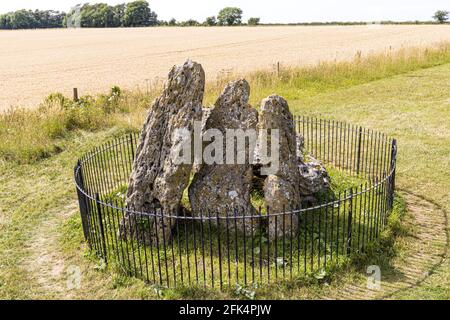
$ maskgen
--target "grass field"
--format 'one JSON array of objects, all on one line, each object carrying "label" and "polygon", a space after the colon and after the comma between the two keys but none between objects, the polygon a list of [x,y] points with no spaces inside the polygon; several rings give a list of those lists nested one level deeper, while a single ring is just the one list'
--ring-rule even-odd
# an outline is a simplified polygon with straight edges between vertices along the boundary
[{"label": "grass field", "polygon": [[103,92],[114,85],[130,89],[140,88],[144,90],[159,79],[165,78],[170,67],[188,57],[202,62],[209,81],[215,80],[217,76],[231,72],[246,73],[261,69],[272,69],[278,61],[282,67],[316,64],[321,61],[348,60],[353,58],[360,51],[363,57],[370,53],[383,52],[409,46],[425,46],[442,41],[450,41],[450,26],[419,26],[415,25],[403,26],[384,25],[378,26],[253,27],[223,28],[149,28],[57,30],[0,31],[0,86],[2,91],[0,97],[0,111],[13,106],[35,107],[44,97],[53,92],[61,92],[68,95],[75,86],[84,94]]},{"label": "grass field", "polygon": [[[72,179],[73,166],[77,158],[94,146],[126,131],[139,129],[145,114],[145,106],[150,99],[141,92],[123,92],[119,98],[115,98],[114,92],[86,102],[85,114],[74,113],[71,100],[52,97],[40,111],[20,111],[0,117],[0,197],[0,298],[236,298],[273,298],[286,299],[336,297],[343,297],[352,285],[366,283],[365,266],[374,264],[381,265],[383,290],[373,297],[450,299],[450,265],[446,255],[449,231],[446,216],[450,208],[449,156],[450,152],[450,61],[449,46],[444,45],[437,49],[424,51],[418,49],[393,55],[356,59],[352,63],[326,64],[313,68],[288,70],[275,81],[270,73],[255,73],[248,76],[253,91],[251,99],[254,103],[269,93],[276,92],[285,95],[289,100],[291,111],[301,115],[324,116],[353,123],[384,132],[398,139],[399,149],[397,186],[401,189],[397,210],[410,209],[402,218],[391,222],[397,240],[392,244],[392,235],[386,237],[389,250],[366,256],[338,272],[320,277],[261,288],[240,288],[222,293],[200,289],[184,288],[173,290],[144,285],[141,281],[126,278],[110,270],[87,254],[83,238]],[[82,278],[80,289],[69,289],[66,282],[74,267],[80,269]],[[207,103],[211,102],[222,86],[222,81],[208,84]],[[354,298],[371,298],[371,294],[352,291],[348,295]],[[412,274],[423,280],[408,279],[408,268],[418,269]],[[35,137],[42,134],[46,140],[45,146]],[[26,124],[31,118],[31,125]]]}]

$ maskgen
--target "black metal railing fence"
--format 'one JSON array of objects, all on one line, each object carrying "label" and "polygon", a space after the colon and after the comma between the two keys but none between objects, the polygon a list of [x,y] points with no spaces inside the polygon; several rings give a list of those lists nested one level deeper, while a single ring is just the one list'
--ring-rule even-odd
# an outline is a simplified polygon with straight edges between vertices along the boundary
[{"label": "black metal railing fence", "polygon": [[[130,134],[116,139],[96,148],[82,157],[75,166],[75,178],[84,235],[90,249],[106,262],[119,268],[128,275],[140,278],[148,282],[169,287],[181,285],[198,285],[221,288],[239,283],[243,285],[268,283],[282,279],[292,279],[302,275],[319,271],[340,263],[356,252],[363,252],[369,243],[375,242],[386,225],[387,217],[392,209],[395,184],[395,170],[397,146],[396,141],[381,133],[337,121],[295,116],[296,131],[304,137],[304,148],[330,168],[337,168],[345,180],[354,180],[350,187],[342,191],[325,193],[318,204],[303,208],[286,208],[281,212],[271,212],[269,208],[257,208],[256,212],[247,213],[231,207],[229,212],[217,212],[213,208],[196,216],[189,216],[184,212],[165,212],[160,208],[147,212],[137,212],[125,207],[124,200],[138,140],[138,134]],[[150,227],[157,228],[165,223],[173,226],[170,237],[155,230],[149,243],[142,240]],[[125,237],[120,230],[125,217],[131,220]],[[280,231],[271,236],[267,230],[270,224]]]}]

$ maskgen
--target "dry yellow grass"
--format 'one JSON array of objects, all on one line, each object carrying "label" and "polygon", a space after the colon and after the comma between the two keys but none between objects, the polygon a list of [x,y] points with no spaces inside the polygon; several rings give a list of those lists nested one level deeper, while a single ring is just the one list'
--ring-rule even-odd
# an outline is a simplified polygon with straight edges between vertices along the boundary
[{"label": "dry yellow grass", "polygon": [[69,95],[73,87],[79,87],[81,94],[102,92],[114,85],[132,89],[138,86],[143,90],[148,84],[165,77],[171,66],[188,58],[198,60],[204,67],[210,81],[224,72],[243,73],[256,70],[272,68],[279,60],[282,65],[308,65],[323,61],[352,59],[359,50],[362,55],[413,46],[427,46],[442,41],[450,41],[450,26],[411,26],[378,26],[274,27],[203,28],[161,28],[50,30],[0,31],[0,111],[12,106],[35,106],[49,93],[57,91]]}]

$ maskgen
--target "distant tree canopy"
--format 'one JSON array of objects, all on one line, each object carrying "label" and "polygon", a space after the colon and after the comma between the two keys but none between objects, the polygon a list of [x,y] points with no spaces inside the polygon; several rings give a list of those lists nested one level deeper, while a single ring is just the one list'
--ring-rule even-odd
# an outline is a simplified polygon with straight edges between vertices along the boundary
[{"label": "distant tree canopy", "polygon": [[31,10],[19,10],[17,11],[4,14],[0,15],[0,29],[24,29],[47,28],[58,28],[63,26],[63,21],[65,17],[65,13],[57,11],[49,10],[44,11],[38,10],[33,11]]},{"label": "distant tree canopy", "polygon": [[260,18],[254,17],[250,18],[248,21],[248,25],[256,26],[257,25],[260,23]]},{"label": "distant tree canopy", "polygon": [[442,10],[438,10],[434,15],[433,17],[436,21],[440,23],[444,23],[449,20],[449,15],[450,13],[447,11]]},{"label": "distant tree canopy", "polygon": [[226,25],[230,26],[235,25],[240,25],[242,21],[242,13],[243,13],[241,9],[236,7],[226,7],[219,12],[217,19],[220,25]]},{"label": "distant tree canopy", "polygon": [[46,28],[58,28],[70,26],[90,27],[94,28],[109,27],[136,27],[157,25],[157,14],[151,10],[147,1],[142,0],[138,0],[127,4],[121,4],[113,6],[103,3],[91,4],[87,3],[73,8],[68,14],[61,12],[50,10],[45,11],[19,10],[18,11],[0,15],[0,29],[23,29]]},{"label": "distant tree canopy", "polygon": [[210,16],[212,17],[207,17],[204,23],[204,25],[209,26],[215,26],[217,23],[216,17],[214,16]]},{"label": "distant tree canopy", "polygon": [[139,0],[127,4],[126,7],[123,20],[123,26],[128,27],[149,26],[157,24],[157,17],[156,13],[151,10],[147,1]]},{"label": "distant tree canopy", "polygon": [[184,21],[179,23],[180,26],[200,26],[200,23],[197,21],[192,19],[188,19],[190,20]]},{"label": "distant tree canopy", "polygon": [[114,6],[110,6],[104,3],[92,4],[85,4],[80,7],[76,7],[69,12],[65,21],[67,27],[67,22],[79,18],[81,27],[101,28],[102,27],[132,27],[151,26],[157,24],[157,15],[151,10],[147,1],[139,0],[125,4],[121,4]]}]

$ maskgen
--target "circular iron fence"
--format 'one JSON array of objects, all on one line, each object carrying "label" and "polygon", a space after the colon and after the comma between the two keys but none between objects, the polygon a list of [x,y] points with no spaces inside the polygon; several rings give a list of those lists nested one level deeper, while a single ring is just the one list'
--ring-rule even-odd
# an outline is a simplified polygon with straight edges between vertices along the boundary
[{"label": "circular iron fence", "polygon": [[[125,206],[125,196],[138,140],[138,134],[129,134],[99,146],[79,159],[74,171],[84,236],[91,250],[108,264],[118,268],[128,275],[140,278],[150,283],[170,287],[182,285],[197,285],[222,288],[234,285],[259,285],[283,279],[293,279],[338,265],[347,259],[351,254],[364,251],[368,244],[376,242],[381,232],[386,226],[387,218],[393,207],[397,145],[396,140],[378,132],[338,121],[295,116],[296,131],[304,137],[304,148],[332,170],[336,170],[337,176],[333,178],[345,180],[351,186],[342,191],[331,191],[323,195],[320,202],[301,209],[271,213],[269,208],[250,213],[233,210],[224,214],[211,210],[199,216],[188,216],[185,211],[181,213],[167,212],[157,208],[152,212],[136,212]],[[174,227],[169,238],[154,231],[154,238],[147,241],[144,236],[151,225],[156,227],[165,221]],[[272,237],[268,235],[267,227],[270,222],[281,227],[282,232]],[[129,225],[130,230],[123,230],[123,220],[126,216],[136,222]]]}]

